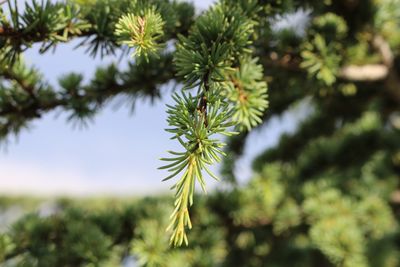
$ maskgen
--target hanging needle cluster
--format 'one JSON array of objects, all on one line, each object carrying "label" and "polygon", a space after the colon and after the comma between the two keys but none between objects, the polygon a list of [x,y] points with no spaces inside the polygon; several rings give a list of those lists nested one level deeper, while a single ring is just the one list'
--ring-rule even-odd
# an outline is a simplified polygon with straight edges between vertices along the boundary
[{"label": "hanging needle cluster", "polygon": [[199,183],[203,191],[206,192],[205,181],[203,175],[204,171],[217,180],[219,179],[209,170],[208,166],[221,161],[221,156],[225,155],[221,148],[225,145],[214,136],[219,135],[224,135],[229,136],[233,134],[228,128],[233,125],[230,119],[232,115],[232,111],[227,104],[220,99],[216,99],[208,104],[209,109],[206,116],[202,107],[204,99],[195,96],[182,94],[182,97],[176,94],[173,97],[176,102],[176,106],[168,106],[168,124],[173,127],[166,130],[174,134],[173,139],[177,139],[182,146],[183,152],[168,151],[173,157],[160,159],[171,163],[160,168],[167,169],[171,174],[163,180],[171,179],[181,173],[183,173],[177,183],[172,187],[176,192],[175,208],[171,217],[171,221],[168,230],[172,230],[172,235],[170,240],[173,245],[177,246],[183,243],[188,244],[185,227],[191,228],[192,226],[189,214],[189,207],[193,204],[193,200],[196,180]]},{"label": "hanging needle cluster", "polygon": [[167,230],[172,231],[170,242],[173,246],[188,245],[186,230],[192,227],[189,210],[193,202],[196,180],[205,192],[205,183],[203,172],[214,178],[219,179],[209,170],[208,166],[221,161],[221,156],[226,156],[222,149],[225,144],[220,141],[221,135],[235,135],[234,126],[237,130],[250,129],[261,122],[261,117],[268,104],[267,99],[267,84],[262,80],[263,70],[251,56],[250,44],[256,23],[248,17],[243,16],[243,11],[239,5],[229,5],[221,3],[202,15],[195,23],[187,37],[180,36],[174,58],[175,65],[179,76],[183,77],[184,90],[197,89],[196,95],[174,94],[175,106],[168,106],[168,124],[173,128],[167,129],[182,146],[183,152],[170,152],[174,157],[161,159],[172,162],[160,168],[167,169],[171,173],[165,180],[181,175],[177,182],[172,187],[175,191],[175,208],[171,216],[170,224]]}]

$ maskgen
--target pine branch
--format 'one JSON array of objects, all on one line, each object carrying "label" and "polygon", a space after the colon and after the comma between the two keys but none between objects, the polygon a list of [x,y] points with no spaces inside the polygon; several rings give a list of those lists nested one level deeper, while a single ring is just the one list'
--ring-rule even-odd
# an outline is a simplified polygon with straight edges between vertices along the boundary
[{"label": "pine branch", "polygon": [[29,83],[22,77],[18,75],[16,75],[8,68],[6,68],[0,72],[0,77],[2,77],[6,80],[14,81],[17,82],[20,87],[27,93],[32,95],[35,90],[34,86],[30,83]]},{"label": "pine branch", "polygon": [[[66,30],[67,31],[72,28],[76,28],[74,24],[70,24],[64,28],[57,31],[41,35],[33,34],[26,34],[27,30],[26,28],[22,28],[17,30],[11,27],[0,27],[0,38],[4,38],[6,40],[11,43],[30,43],[30,44],[43,42],[49,39],[50,36],[62,36]],[[65,42],[69,41],[75,38],[85,37],[89,37],[97,34],[97,32],[89,28],[79,32],[69,33],[68,35],[68,39],[65,40]]]},{"label": "pine branch", "polygon": [[[162,41],[176,38],[179,33],[186,33],[194,19],[193,5],[186,3],[178,3],[174,1],[150,1],[146,4],[123,0],[115,2],[110,0],[103,0],[79,5],[72,2],[52,2],[47,0],[41,5],[35,0],[30,3],[25,3],[25,13],[18,13],[18,6],[9,5],[10,11],[10,20],[4,16],[0,22],[0,34],[1,48],[11,48],[10,53],[6,55],[6,59],[22,52],[31,47],[33,43],[43,43],[40,52],[44,52],[61,42],[67,42],[75,38],[84,39],[79,46],[88,46],[87,51],[94,56],[100,51],[102,56],[106,53],[111,54],[121,47],[117,37],[114,33],[115,28],[118,24],[118,20],[124,14],[129,13],[142,14],[144,10],[150,10],[156,8],[160,19],[164,20],[165,24]],[[157,38],[161,37],[160,27],[157,31]]]},{"label": "pine branch", "polygon": [[[107,68],[98,68],[96,75],[89,84],[85,85],[81,84],[82,77],[74,74],[67,75],[60,79],[60,83],[62,90],[55,91],[52,87],[42,82],[35,83],[29,83],[19,73],[15,72],[10,68],[3,70],[0,74],[3,78],[17,83],[17,87],[13,88],[3,89],[4,93],[0,98],[0,116],[7,120],[12,124],[14,120],[13,118],[17,117],[21,120],[27,122],[57,108],[61,108],[70,113],[70,118],[84,119],[92,116],[109,100],[119,95],[124,95],[129,96],[132,100],[142,97],[149,97],[154,98],[159,96],[159,90],[161,86],[169,81],[174,79],[174,71],[172,67],[172,56],[168,54],[148,63],[132,64],[131,63],[127,71],[119,71],[112,65]],[[10,125],[8,124],[0,127],[6,132]],[[6,92],[12,92],[8,95]]]},{"label": "pine branch", "polygon": [[[235,125],[244,125],[249,129],[259,123],[262,112],[267,107],[266,94],[266,84],[260,80],[263,74],[261,66],[257,65],[255,60],[248,60],[250,37],[254,30],[255,22],[244,15],[241,5],[231,4],[223,2],[202,15],[196,22],[187,37],[180,36],[174,58],[178,76],[182,76],[185,89],[198,87],[198,95],[194,97],[185,95],[181,97],[175,95],[176,106],[168,106],[168,124],[174,128],[166,130],[174,134],[173,138],[178,140],[184,148],[184,152],[169,152],[178,157],[161,159],[172,163],[162,167],[173,173],[163,180],[169,180],[183,171],[182,177],[173,187],[176,191],[175,209],[171,217],[171,222],[168,229],[172,230],[171,243],[176,246],[188,243],[185,228],[191,228],[191,223],[189,215],[189,208],[193,203],[193,196],[196,179],[205,191],[205,185],[202,172],[206,171],[210,176],[217,178],[208,169],[206,165],[210,165],[221,160],[220,155],[226,156],[221,149],[224,145],[217,139],[210,139],[213,134],[233,135],[226,128]],[[232,74],[243,82],[247,96],[244,101],[239,94],[228,94],[231,83],[228,77]],[[232,67],[238,65],[240,72]]]},{"label": "pine branch", "polygon": [[[389,83],[389,87],[393,87],[392,94],[397,100],[400,100],[400,96],[396,92],[400,90],[396,90],[395,86],[400,83],[400,79],[398,78],[393,66],[394,56],[389,45],[381,36],[377,35],[372,39],[372,46],[377,50],[381,57],[383,64],[348,65],[342,66],[338,72],[338,78],[351,82],[367,82],[386,81]],[[293,72],[303,72],[302,68],[300,67],[301,61],[299,57],[294,54],[290,53],[283,54],[280,58],[276,52],[270,52],[268,56],[263,58],[263,64],[267,67],[281,68]]]}]

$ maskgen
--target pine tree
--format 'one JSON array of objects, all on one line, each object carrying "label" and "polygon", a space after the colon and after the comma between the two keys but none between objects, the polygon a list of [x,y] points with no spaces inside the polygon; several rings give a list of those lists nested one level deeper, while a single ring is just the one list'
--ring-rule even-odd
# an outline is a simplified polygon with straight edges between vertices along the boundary
[{"label": "pine tree", "polygon": [[[11,134],[17,134],[33,120],[58,107],[71,115],[71,119],[84,121],[94,116],[114,96],[125,95],[132,99],[160,96],[160,86],[172,80],[183,86],[173,96],[175,104],[167,107],[170,136],[182,145],[182,151],[169,151],[170,157],[162,158],[171,174],[165,180],[176,179],[174,202],[163,196],[143,199],[103,209],[62,201],[58,212],[48,217],[31,214],[18,221],[0,238],[0,257],[7,266],[115,266],[128,255],[134,255],[141,266],[400,266],[400,202],[399,198],[400,154],[400,2],[396,0],[334,1],[258,0],[222,0],[198,16],[191,4],[179,1],[153,0],[72,0],[58,3],[33,1],[26,3],[25,12],[19,12],[17,4],[8,2],[0,6],[0,136],[4,142]],[[131,63],[125,71],[112,65],[99,68],[90,83],[84,85],[80,74],[72,73],[59,78],[59,88],[51,88],[38,70],[24,64],[22,54],[35,43],[42,43],[41,52],[45,53],[60,44],[78,38],[82,40],[80,47],[95,57],[123,52]],[[298,112],[300,106],[306,106],[306,119],[299,121],[295,132],[282,135],[277,145],[266,150],[253,161],[254,176],[246,185],[237,185],[234,166],[242,154],[251,129],[265,125],[274,118]],[[202,196],[195,194],[196,183],[206,191],[206,175],[219,179],[209,169],[210,165],[222,161],[221,183],[226,183],[229,189]],[[171,234],[170,239],[165,232],[166,227]]]}]

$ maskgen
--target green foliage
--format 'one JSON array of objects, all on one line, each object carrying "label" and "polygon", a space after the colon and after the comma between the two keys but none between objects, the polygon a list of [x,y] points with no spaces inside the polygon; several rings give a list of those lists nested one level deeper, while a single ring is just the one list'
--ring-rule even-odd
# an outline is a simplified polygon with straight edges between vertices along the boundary
[{"label": "green foliage", "polygon": [[156,54],[159,47],[157,40],[162,36],[163,32],[163,27],[164,23],[160,15],[153,8],[145,11],[143,16],[136,16],[130,13],[121,17],[116,25],[115,34],[120,38],[120,42],[129,46],[136,48],[132,56],[144,56],[147,60],[149,55]]},{"label": "green foliage", "polygon": [[[81,264],[85,262],[97,264],[109,256],[109,246],[112,244],[110,238],[105,235],[97,225],[90,221],[83,215],[81,211],[71,211],[60,217],[51,217],[43,219],[37,215],[33,215],[28,216],[13,226],[10,237],[18,249],[31,252],[27,255],[22,255],[17,261],[17,266],[26,264],[31,261],[32,266],[53,266],[60,262],[67,264]],[[63,221],[68,223],[64,225]],[[62,253],[55,253],[58,251]]]},{"label": "green foliage", "polygon": [[[175,210],[171,216],[171,224],[167,227],[172,230],[171,243],[179,246],[184,242],[188,244],[185,227],[192,228],[192,225],[189,214],[189,208],[193,203],[193,198],[196,179],[205,193],[205,182],[202,173],[204,171],[217,180],[217,178],[206,166],[221,161],[221,155],[225,155],[221,148],[225,145],[212,137],[217,134],[231,135],[227,128],[233,124],[229,122],[232,112],[228,111],[228,106],[219,99],[213,100],[211,92],[204,95],[201,99],[184,94],[182,99],[175,95],[176,106],[170,106],[168,111],[169,115],[168,120],[169,125],[175,128],[167,129],[167,131],[174,134],[173,138],[178,140],[184,149],[184,152],[179,152],[169,151],[174,157],[160,159],[173,162],[160,168],[168,170],[173,173],[163,180],[169,180],[183,171],[181,179],[171,188],[176,190]],[[197,108],[198,103],[204,102],[206,98],[209,106],[208,113],[204,113],[202,110]]]},{"label": "green foliage", "polygon": [[339,54],[341,50],[341,41],[346,37],[348,29],[346,22],[343,18],[333,13],[327,13],[314,19],[309,30],[311,40],[303,44],[303,48],[301,54],[303,60],[300,66],[306,69],[309,74],[316,77],[320,81],[327,86],[331,86],[336,80],[342,58]]},{"label": "green foliage", "polygon": [[139,256],[138,263],[142,266],[159,266],[163,265],[164,260],[166,255],[165,255],[168,248],[168,241],[163,230],[164,228],[160,226],[158,222],[154,220],[150,220],[141,222],[136,231],[138,238],[132,242],[132,253]]},{"label": "green foliage", "polygon": [[400,9],[399,4],[397,0],[377,0],[376,3],[377,8],[376,12],[376,16],[374,18],[374,26],[385,36],[392,47],[397,47],[400,43],[400,36],[399,32],[400,26],[399,20],[400,16]]},{"label": "green foliage", "polygon": [[320,81],[324,84],[329,86],[333,84],[336,80],[336,76],[338,72],[339,68],[339,64],[341,59],[337,52],[336,44],[334,43],[327,44],[326,40],[322,36],[317,34],[312,41],[305,44],[304,49],[301,54],[303,61],[301,64],[301,67],[306,69],[309,74],[316,77]]},{"label": "green foliage", "polygon": [[185,79],[185,86],[191,88],[199,85],[205,81],[212,82],[217,82],[226,80],[226,72],[232,71],[232,66],[238,58],[243,57],[243,53],[247,53],[251,51],[247,48],[251,43],[250,36],[253,32],[255,22],[240,13],[239,7],[233,7],[229,5],[220,4],[208,11],[197,20],[188,37],[180,36],[175,57],[175,61],[177,69],[177,74]]},{"label": "green foliage", "polygon": [[262,116],[265,110],[268,106],[267,95],[267,85],[265,81],[263,81],[263,69],[261,65],[257,64],[257,59],[246,58],[241,61],[240,66],[228,77],[231,79],[223,83],[224,91],[223,93],[229,101],[233,103],[234,113],[232,119],[239,125],[239,129],[245,129],[249,131],[262,122]]},{"label": "green foliage", "polygon": [[319,33],[319,32],[323,33],[326,38],[330,41],[338,40],[342,40],[346,37],[348,30],[346,22],[343,18],[333,13],[327,13],[322,16],[316,17],[313,22],[312,28],[315,32]]},{"label": "green foliage", "polygon": [[[399,231],[400,123],[400,64],[400,5],[398,0],[335,1],[297,0],[264,1],[250,0],[221,0],[204,12],[196,14],[193,5],[180,1],[152,0],[72,0],[67,2],[27,1],[24,11],[14,3],[0,5],[0,140],[5,141],[12,134],[17,135],[33,121],[48,112],[59,109],[73,122],[88,123],[112,98],[119,97],[133,105],[144,98],[156,99],[163,94],[162,85],[174,83],[184,92],[173,92],[174,103],[167,107],[169,131],[182,149],[169,152],[164,169],[170,172],[165,179],[179,178],[173,182],[174,198],[158,197],[127,201],[117,208],[106,200],[97,203],[61,201],[58,210],[50,216],[27,215],[2,232],[0,240],[0,256],[3,266],[104,266],[117,266],[125,256],[133,256],[140,266],[342,266],[396,267],[400,265]],[[83,40],[76,48],[84,47],[91,56],[119,54],[125,56],[130,48],[134,49],[135,60],[128,62],[126,69],[118,69],[116,65],[100,66],[88,83],[80,73],[66,74],[59,79],[58,85],[50,86],[38,69],[23,62],[23,53],[38,42],[43,53],[73,39]],[[281,135],[277,143],[271,142],[253,162],[254,173],[248,183],[236,175],[242,169],[241,155],[248,155],[247,141],[255,136],[248,130],[262,126],[268,134],[277,132],[271,127],[282,122],[291,124],[290,131]],[[209,166],[223,162],[221,188],[205,196],[195,195],[198,184],[205,192],[206,174],[216,179]],[[169,225],[170,239],[164,232]]]}]

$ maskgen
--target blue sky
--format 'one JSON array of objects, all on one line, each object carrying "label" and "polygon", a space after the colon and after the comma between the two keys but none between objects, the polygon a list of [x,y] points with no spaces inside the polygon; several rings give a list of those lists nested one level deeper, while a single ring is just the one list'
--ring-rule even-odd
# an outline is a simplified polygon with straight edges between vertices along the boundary
[{"label": "blue sky", "polygon": [[[0,192],[12,194],[68,195],[97,195],[110,194],[115,195],[144,194],[167,191],[173,182],[163,183],[160,181],[166,173],[156,169],[162,163],[157,159],[166,155],[165,150],[179,149],[179,145],[169,139],[170,135],[163,130],[166,126],[165,103],[171,102],[169,95],[170,89],[166,88],[166,94],[153,105],[148,102],[137,102],[134,113],[130,114],[130,109],[127,105],[117,108],[118,102],[112,103],[96,116],[92,124],[87,129],[75,129],[72,124],[66,122],[66,115],[53,112],[33,122],[30,131],[25,131],[4,150],[0,152]],[[72,71],[84,73],[86,79],[90,79],[96,67],[119,59],[111,57],[93,59],[84,53],[84,49],[73,50],[74,44],[60,45],[54,54],[39,55],[36,46],[25,54],[25,58],[27,62],[36,66],[44,73],[45,78],[55,85],[59,76]],[[251,158],[276,142],[277,138],[282,131],[293,130],[294,126],[291,122],[293,118],[287,116],[281,119],[275,119],[268,125],[253,133],[245,151],[245,156],[239,163],[237,172],[242,183],[251,176],[250,167]],[[206,8],[213,0],[194,1],[199,8]],[[211,188],[219,185],[210,178],[208,183]]]}]

